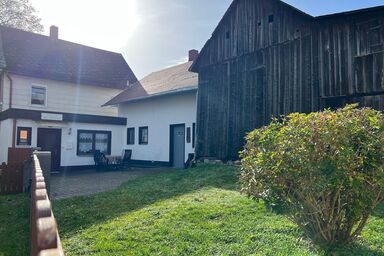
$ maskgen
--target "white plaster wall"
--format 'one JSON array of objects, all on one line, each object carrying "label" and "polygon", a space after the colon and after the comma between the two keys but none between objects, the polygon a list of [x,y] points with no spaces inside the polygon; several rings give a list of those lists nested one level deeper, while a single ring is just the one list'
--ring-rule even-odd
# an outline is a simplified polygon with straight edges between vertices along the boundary
[{"label": "white plaster wall", "polygon": [[[181,95],[177,95],[155,98],[134,103],[127,103],[119,105],[119,116],[127,118],[127,128],[135,127],[135,145],[127,145],[127,130],[124,131],[124,139],[122,142],[124,149],[132,149],[132,160],[158,161],[169,162],[170,124],[185,124],[185,135],[187,127],[191,127],[191,141],[192,139],[192,124],[196,122],[196,91]],[[138,140],[139,127],[148,126],[149,136],[148,145],[139,145]],[[187,160],[189,153],[195,153],[191,143],[185,143],[185,160]]]},{"label": "white plaster wall", "polygon": [[8,152],[8,147],[11,147],[12,145],[12,133],[11,133],[13,125],[12,124],[12,120],[8,119],[7,120],[1,121],[0,124],[0,164],[4,162],[7,162]]},{"label": "white plaster wall", "polygon": [[[76,166],[93,165],[94,163],[93,156],[77,156],[77,130],[110,131],[112,132],[111,147],[111,155],[117,156],[121,156],[123,148],[122,139],[124,135],[125,126],[94,124],[73,123],[48,122],[19,119],[16,124],[16,127],[32,127],[32,143],[31,147],[37,147],[37,128],[54,128],[62,130],[61,151],[61,166]],[[0,130],[0,136],[8,137],[12,137],[12,129],[10,127],[5,129],[5,131]],[[0,151],[0,159],[3,159],[3,147],[1,142]],[[12,139],[9,139],[8,144],[11,145]],[[5,120],[10,122],[10,126],[12,126],[11,120]]]},{"label": "white plaster wall", "polygon": [[[79,85],[51,80],[34,78],[30,77],[15,75],[11,75],[13,82],[13,90],[12,107],[15,108],[48,111],[85,114],[98,115],[117,116],[117,108],[113,107],[100,107],[123,90],[113,89],[103,87],[86,85]],[[34,106],[30,104],[31,98],[31,89],[32,85],[40,85],[47,88],[47,106],[45,107]],[[8,78],[4,78],[4,89],[3,110],[6,110],[9,106],[9,93],[10,83]]]}]

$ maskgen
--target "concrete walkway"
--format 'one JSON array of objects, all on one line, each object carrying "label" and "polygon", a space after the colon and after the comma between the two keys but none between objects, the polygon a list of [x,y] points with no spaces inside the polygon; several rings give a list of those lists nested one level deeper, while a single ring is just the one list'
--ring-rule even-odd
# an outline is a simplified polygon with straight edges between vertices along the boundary
[{"label": "concrete walkway", "polygon": [[126,181],[133,180],[139,177],[156,174],[173,170],[170,168],[133,168],[128,170],[120,171],[96,172],[95,170],[83,171],[61,174],[56,174],[51,176],[51,192],[50,199],[60,199],[78,196],[95,194],[95,193],[107,191],[116,188]]}]

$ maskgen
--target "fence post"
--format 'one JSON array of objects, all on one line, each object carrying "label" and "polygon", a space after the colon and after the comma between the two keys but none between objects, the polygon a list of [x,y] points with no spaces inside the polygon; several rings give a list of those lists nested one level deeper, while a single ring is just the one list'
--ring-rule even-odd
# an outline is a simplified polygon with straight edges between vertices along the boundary
[{"label": "fence post", "polygon": [[[32,173],[31,177],[32,181],[31,188],[31,222],[30,251],[30,256],[63,256],[64,254],[62,248],[56,222],[53,214],[52,207],[47,191],[49,187],[46,182],[49,181],[50,171],[50,154],[34,152],[32,164]],[[45,163],[41,166],[39,158]],[[49,171],[43,171],[46,166]],[[47,159],[49,155],[49,162]]]}]

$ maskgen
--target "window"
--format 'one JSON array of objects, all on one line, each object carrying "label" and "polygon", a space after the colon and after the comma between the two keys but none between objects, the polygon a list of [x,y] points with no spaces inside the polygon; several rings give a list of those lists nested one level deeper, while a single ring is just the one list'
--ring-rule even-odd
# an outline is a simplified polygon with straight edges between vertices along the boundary
[{"label": "window", "polygon": [[93,154],[95,150],[98,150],[102,153],[109,155],[111,154],[111,132],[109,131],[95,131],[83,130],[79,130],[78,132],[77,155],[91,155]]},{"label": "window", "polygon": [[268,21],[269,23],[273,23],[274,19],[274,15],[272,14],[268,16]]},{"label": "window", "polygon": [[134,145],[135,143],[135,128],[128,128],[127,131],[127,145]]},{"label": "window", "polygon": [[229,39],[230,37],[230,31],[227,31],[226,34],[226,39]]},{"label": "window", "polygon": [[29,146],[31,145],[32,129],[33,128],[27,127],[18,127],[17,130],[17,145],[24,146]]},{"label": "window", "polygon": [[46,88],[44,87],[32,86],[31,97],[31,104],[33,105],[46,106]]},{"label": "window", "polygon": [[191,143],[191,127],[187,127],[186,136],[186,141],[187,143]]},{"label": "window", "polygon": [[139,130],[139,144],[144,145],[148,144],[148,127],[140,127]]},{"label": "window", "polygon": [[192,128],[192,148],[195,148],[195,137],[196,129],[196,125],[197,124],[193,123]]}]

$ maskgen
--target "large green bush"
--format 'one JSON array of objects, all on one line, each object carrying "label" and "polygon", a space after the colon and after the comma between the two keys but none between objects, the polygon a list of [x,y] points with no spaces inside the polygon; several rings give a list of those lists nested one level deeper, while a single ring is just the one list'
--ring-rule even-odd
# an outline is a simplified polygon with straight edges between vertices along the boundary
[{"label": "large green bush", "polygon": [[383,115],[379,112],[368,108],[358,109],[354,104],[334,112],[330,110],[316,113],[304,114],[294,113],[281,120],[273,120],[269,126],[255,130],[247,135],[247,142],[244,150],[241,154],[242,158],[242,170],[240,179],[242,187],[242,191],[255,198],[259,198],[269,201],[279,200],[286,209],[289,217],[316,243],[324,247],[348,244],[358,237],[367,221],[372,211],[384,197],[384,122]]}]

